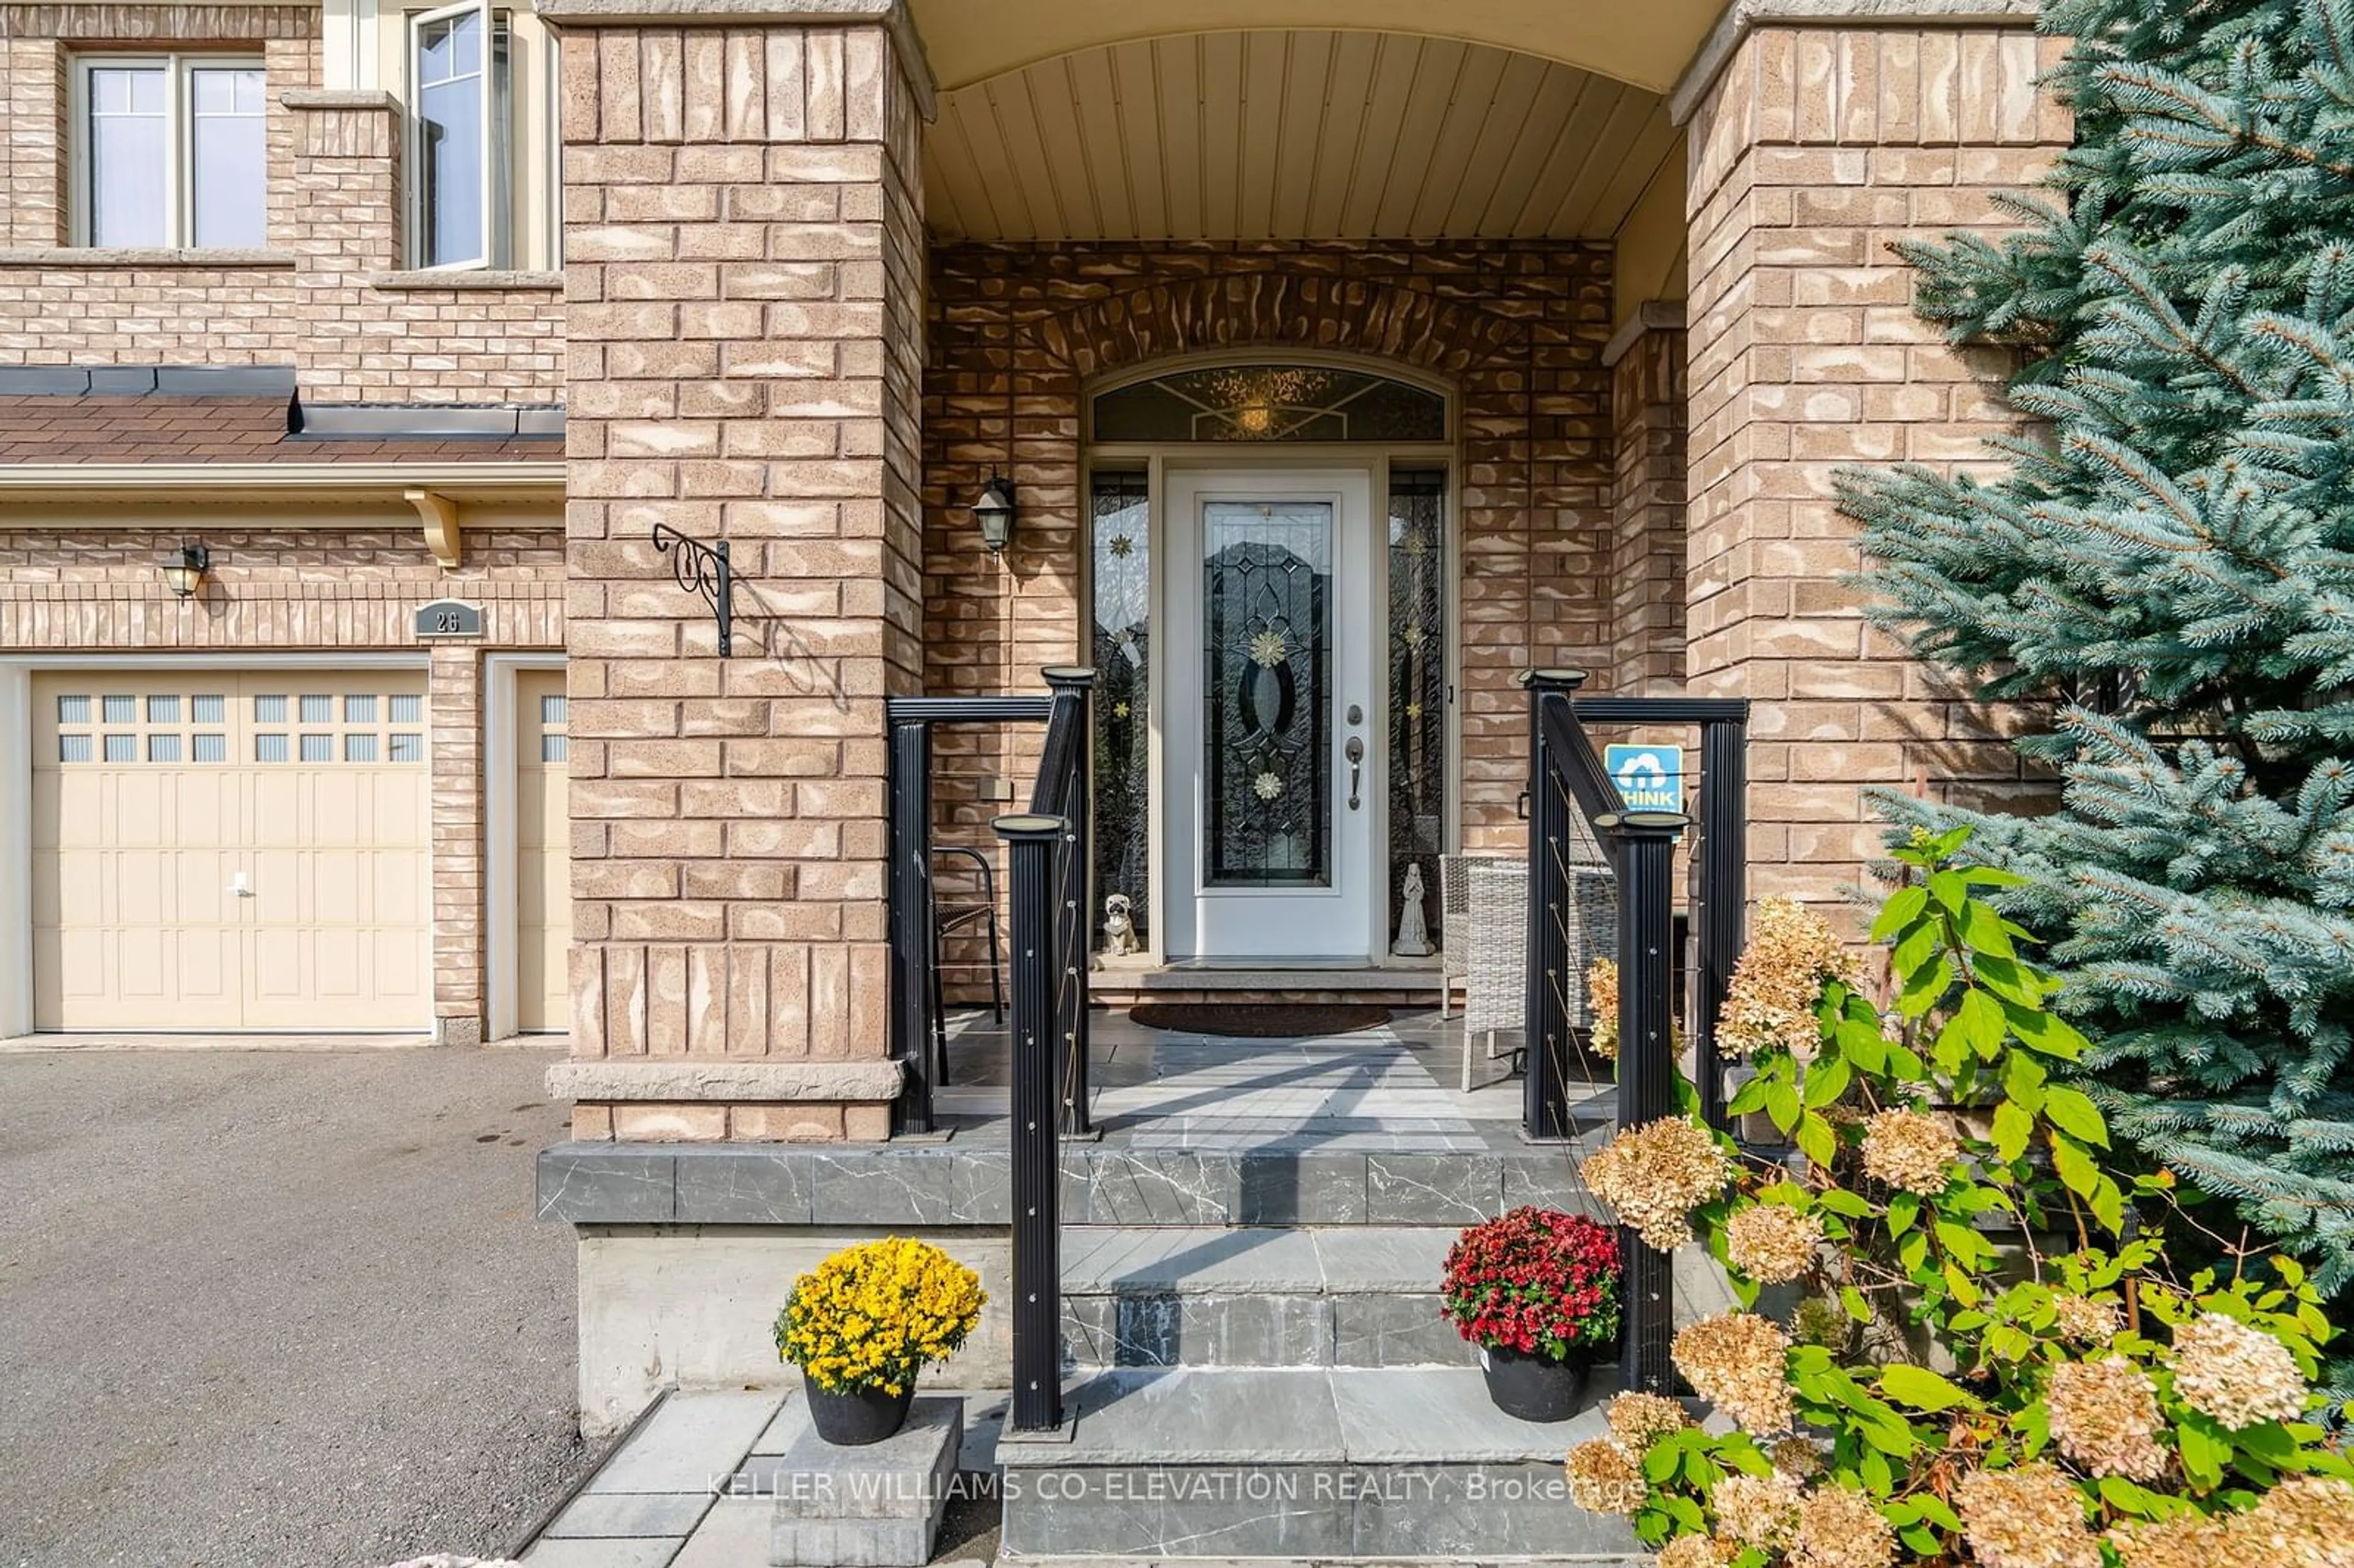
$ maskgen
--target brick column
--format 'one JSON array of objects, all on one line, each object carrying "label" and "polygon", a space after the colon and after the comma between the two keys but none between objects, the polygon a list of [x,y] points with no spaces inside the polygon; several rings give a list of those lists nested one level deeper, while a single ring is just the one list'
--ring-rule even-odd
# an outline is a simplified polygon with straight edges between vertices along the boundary
[{"label": "brick column", "polygon": [[1612,498],[1613,527],[1607,577],[1611,594],[1611,663],[1607,690],[1619,694],[1681,694],[1685,683],[1684,567],[1685,556],[1687,352],[1681,308],[1648,303],[1606,345],[1604,357],[1613,375],[1612,401],[1616,457]]},{"label": "brick column", "polygon": [[[551,1082],[576,1100],[576,1134],[630,1139],[883,1138],[897,1068],[885,1057],[885,695],[914,689],[921,663],[917,440],[923,281],[918,142],[922,97],[883,25],[608,25],[553,0],[562,41],[567,278],[570,747],[574,895],[574,1059]],[[650,538],[657,524],[734,552],[734,656],[718,659],[710,609],[679,585]]]},{"label": "brick column", "polygon": [[1751,764],[1753,891],[1834,900],[1877,850],[1882,829],[1861,795],[1865,785],[1928,786],[1946,797],[1997,800],[2031,789],[1993,713],[1861,621],[1857,592],[1838,579],[1860,564],[1853,529],[1829,500],[1839,466],[1908,461],[1951,469],[1990,463],[1982,439],[2014,426],[2001,400],[2002,356],[1950,350],[1909,309],[1914,279],[1890,242],[2003,224],[1991,198],[2030,186],[2070,134],[2066,114],[2032,85],[2060,48],[2020,25],[1909,23],[1881,26],[1857,22],[1747,26],[1721,54],[1722,67],[1678,94],[1690,131],[1691,395],[1688,615],[1692,688],[1755,699]]},{"label": "brick column", "polygon": [[481,649],[471,645],[435,646],[430,652],[428,703],[430,728],[435,1034],[439,1044],[465,1046],[481,1045],[484,1035],[484,855],[482,661]]}]

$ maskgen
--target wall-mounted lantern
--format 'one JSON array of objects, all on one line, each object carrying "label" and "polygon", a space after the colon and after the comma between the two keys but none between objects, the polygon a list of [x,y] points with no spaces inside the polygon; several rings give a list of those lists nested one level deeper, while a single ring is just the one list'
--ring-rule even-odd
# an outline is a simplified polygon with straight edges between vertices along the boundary
[{"label": "wall-mounted lantern", "polygon": [[184,543],[175,554],[165,558],[161,568],[165,582],[174,595],[182,599],[192,598],[197,591],[209,567],[209,551],[203,543]]},{"label": "wall-mounted lantern", "polygon": [[971,509],[985,546],[992,556],[1002,555],[1010,541],[1013,524],[1015,510],[1011,482],[994,474],[974,503]]}]

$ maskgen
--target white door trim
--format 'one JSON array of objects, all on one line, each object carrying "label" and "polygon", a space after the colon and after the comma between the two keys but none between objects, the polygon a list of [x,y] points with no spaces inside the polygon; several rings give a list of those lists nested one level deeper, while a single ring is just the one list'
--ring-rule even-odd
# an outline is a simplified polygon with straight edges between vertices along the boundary
[{"label": "white door trim", "polygon": [[519,831],[515,779],[516,679],[519,671],[565,670],[567,659],[562,652],[494,653],[486,658],[483,715],[485,885],[486,1040],[504,1040],[517,1033],[519,970],[517,940]]}]

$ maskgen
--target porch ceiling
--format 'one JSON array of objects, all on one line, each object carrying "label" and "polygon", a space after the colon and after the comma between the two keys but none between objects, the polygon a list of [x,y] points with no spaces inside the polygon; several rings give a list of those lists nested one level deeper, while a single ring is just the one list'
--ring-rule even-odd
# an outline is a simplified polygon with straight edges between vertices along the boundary
[{"label": "porch ceiling", "polygon": [[946,240],[1608,238],[1681,143],[1659,95],[1530,53],[1447,38],[1367,31],[1215,31],[1105,45],[1061,55],[945,93],[926,142],[926,202],[935,236]]}]

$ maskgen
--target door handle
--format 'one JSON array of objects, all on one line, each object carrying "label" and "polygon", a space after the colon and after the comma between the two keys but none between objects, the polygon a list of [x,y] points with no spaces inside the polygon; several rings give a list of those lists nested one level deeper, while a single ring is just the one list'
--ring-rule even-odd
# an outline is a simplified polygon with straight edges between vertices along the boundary
[{"label": "door handle", "polygon": [[1350,810],[1355,810],[1361,808],[1361,781],[1365,747],[1363,739],[1352,735],[1344,745],[1344,755],[1350,765],[1350,789],[1348,804]]}]

